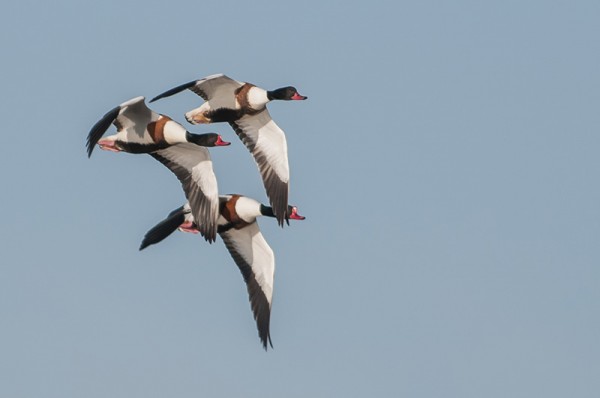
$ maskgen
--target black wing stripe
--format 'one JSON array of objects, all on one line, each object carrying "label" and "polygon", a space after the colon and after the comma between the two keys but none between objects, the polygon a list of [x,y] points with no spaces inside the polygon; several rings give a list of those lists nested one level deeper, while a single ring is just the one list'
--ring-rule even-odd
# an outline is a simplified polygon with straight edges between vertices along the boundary
[{"label": "black wing stripe", "polygon": [[247,135],[245,133],[242,128],[239,127],[236,122],[230,122],[229,124],[234,130],[238,136],[242,141],[249,151],[253,153],[255,148],[256,143]]},{"label": "black wing stripe", "polygon": [[190,89],[197,83],[196,79],[195,81],[189,82],[178,86],[168,90],[160,94],[149,101],[151,103],[157,100],[174,95],[186,89]]},{"label": "black wing stripe", "polygon": [[202,236],[210,243],[214,242],[216,238],[217,225],[216,220],[212,217],[211,206],[211,202],[204,194],[200,188],[190,176],[187,180],[183,187],[190,205],[199,230]]},{"label": "black wing stripe", "polygon": [[283,227],[284,219],[289,225],[288,202],[289,184],[282,181],[269,163],[266,156],[263,152],[256,148],[256,143],[234,122],[230,122],[230,124],[240,139],[252,154],[259,169],[266,192],[277,219],[279,225]]},{"label": "black wing stripe", "polygon": [[170,213],[168,217],[160,222],[146,233],[139,248],[140,251],[149,246],[160,242],[174,232],[185,220],[185,212],[183,206]]},{"label": "black wing stripe", "polygon": [[234,261],[240,270],[246,283],[252,310],[257,326],[259,337],[265,350],[267,350],[267,342],[273,349],[270,333],[270,318],[271,308],[266,296],[257,281],[251,267],[241,255],[236,250],[233,242],[225,232],[221,236],[228,250]]},{"label": "black wing stripe", "polygon": [[206,101],[208,100],[208,96],[203,90],[198,87],[198,85],[194,85],[193,87],[190,87],[190,90],[194,92],[194,93],[198,95]]},{"label": "black wing stripe", "polygon": [[93,126],[88,134],[86,143],[87,149],[88,157],[91,157],[92,152],[95,146],[100,139],[113,122],[114,122],[119,114],[122,107],[118,106],[108,112]]},{"label": "black wing stripe", "polygon": [[288,183],[283,182],[274,171],[266,159],[265,155],[261,151],[257,151],[254,153],[256,162],[257,162],[269,200],[280,226],[283,226],[284,219],[289,225],[288,202]]},{"label": "black wing stripe", "polygon": [[211,217],[211,202],[203,193],[199,187],[192,178],[190,171],[178,164],[164,157],[157,153],[151,153],[152,156],[172,171],[177,177],[181,183],[185,194],[192,210],[192,212],[201,235],[210,243],[214,242],[216,238],[217,224],[216,220]]}]

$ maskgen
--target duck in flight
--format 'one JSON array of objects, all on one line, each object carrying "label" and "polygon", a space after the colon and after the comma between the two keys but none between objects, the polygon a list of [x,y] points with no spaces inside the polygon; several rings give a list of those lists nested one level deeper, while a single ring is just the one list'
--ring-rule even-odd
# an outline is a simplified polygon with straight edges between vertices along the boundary
[{"label": "duck in flight", "polygon": [[[139,96],[123,103],[106,113],[92,128],[88,134],[86,146],[90,158],[96,143],[101,149],[115,152],[148,153],[179,143],[190,143],[205,147],[224,146],[231,144],[222,140],[221,136],[215,133],[197,134],[190,133],[181,125],[167,116],[156,113],[146,106],[143,96]],[[117,133],[101,139],[112,123],[117,129]]]},{"label": "duck in flight", "polygon": [[204,99],[204,103],[199,107],[186,113],[186,119],[193,124],[201,124],[221,122],[228,122],[253,156],[260,172],[266,192],[279,224],[283,226],[284,220],[288,222],[289,166],[285,133],[272,119],[266,107],[271,100],[304,100],[308,97],[300,95],[294,87],[290,86],[269,91],[248,83],[234,80],[223,74],[216,74],[180,85],[153,98],[150,102],[176,94],[184,90],[189,89]]},{"label": "duck in flight", "polygon": [[[219,199],[219,207],[218,232],[224,242],[227,249],[241,272],[247,287],[252,310],[261,342],[266,351],[268,343],[272,347],[269,327],[273,290],[275,264],[274,253],[261,233],[256,218],[260,216],[276,217],[272,208],[264,205],[253,199],[239,195],[221,195]],[[185,205],[173,211],[162,221],[146,233],[140,246],[141,250],[164,239],[177,229],[186,232],[196,232],[198,226],[187,202]],[[289,218],[304,221],[305,217],[298,215],[296,207],[291,206],[288,210]]]},{"label": "duck in flight", "polygon": [[[213,171],[210,155],[206,147],[225,146],[231,144],[223,141],[220,135],[214,133],[202,134],[192,134],[182,126],[165,115],[161,115],[149,109],[144,102],[144,97],[136,97],[119,105],[104,115],[91,129],[87,138],[87,152],[90,157],[96,144],[102,149],[115,152],[148,153],[167,167],[177,176],[181,183],[194,215],[199,220],[203,220],[198,230],[207,241],[212,242],[216,239],[218,212],[218,191],[216,177]],[[116,126],[118,133],[101,139],[112,123]]]}]

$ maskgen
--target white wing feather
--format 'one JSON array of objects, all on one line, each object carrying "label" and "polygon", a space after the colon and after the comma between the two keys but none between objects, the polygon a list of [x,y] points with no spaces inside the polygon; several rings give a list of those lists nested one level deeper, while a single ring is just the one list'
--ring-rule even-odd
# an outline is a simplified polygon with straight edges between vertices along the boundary
[{"label": "white wing feather", "polygon": [[211,109],[227,108],[232,109],[236,109],[235,91],[245,83],[236,81],[223,74],[217,74],[198,80],[192,90],[199,95],[209,103]]},{"label": "white wing feather", "polygon": [[285,134],[281,128],[275,123],[266,109],[255,115],[246,115],[234,122],[237,126],[248,139],[249,143],[244,142],[252,152],[262,152],[265,156],[267,162],[282,182],[287,183],[289,180],[289,171],[287,145]]},{"label": "white wing feather", "polygon": [[121,106],[121,110],[115,121],[116,126],[120,130],[124,130],[128,133],[133,133],[141,137],[146,130],[147,125],[153,121],[158,120],[160,114],[158,114],[147,107],[144,101],[145,97],[137,97],[120,105]]},{"label": "white wing feather", "polygon": [[177,176],[181,183],[192,210],[194,217],[199,224],[199,228],[203,236],[213,242],[216,235],[217,221],[219,214],[219,204],[217,180],[212,167],[212,163],[209,152],[206,148],[190,143],[180,143],[152,153],[153,156],[167,167]]},{"label": "white wing feather", "polygon": [[272,301],[275,265],[274,254],[272,250],[264,238],[256,222],[238,230],[233,228],[221,234],[222,237],[231,255],[239,266],[237,256],[246,264],[249,266],[255,279],[265,296],[270,306]]}]

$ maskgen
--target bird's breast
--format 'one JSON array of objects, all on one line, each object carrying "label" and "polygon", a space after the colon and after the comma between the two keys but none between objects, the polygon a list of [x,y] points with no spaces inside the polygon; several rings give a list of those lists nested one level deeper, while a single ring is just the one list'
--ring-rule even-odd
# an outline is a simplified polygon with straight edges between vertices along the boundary
[{"label": "bird's breast", "polygon": [[152,122],[148,124],[147,129],[148,133],[153,141],[153,142],[157,143],[165,141],[165,127],[167,123],[172,120],[169,117],[161,115],[158,120]]}]

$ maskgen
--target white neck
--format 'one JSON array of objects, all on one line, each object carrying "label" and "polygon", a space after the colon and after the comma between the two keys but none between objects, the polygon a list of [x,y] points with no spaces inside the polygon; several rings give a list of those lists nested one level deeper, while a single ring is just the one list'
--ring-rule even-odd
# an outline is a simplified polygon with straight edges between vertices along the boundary
[{"label": "white neck", "polygon": [[251,223],[255,221],[257,217],[261,215],[260,206],[261,204],[257,201],[253,199],[247,197],[241,196],[236,203],[236,212],[240,218],[249,223]]},{"label": "white neck", "polygon": [[269,101],[267,94],[267,91],[261,88],[254,86],[249,89],[247,95],[248,101],[250,106],[254,109],[262,109]]},{"label": "white neck", "polygon": [[187,142],[186,136],[187,132],[185,128],[178,123],[171,120],[164,125],[163,135],[166,142],[170,144],[174,144],[178,143]]}]

